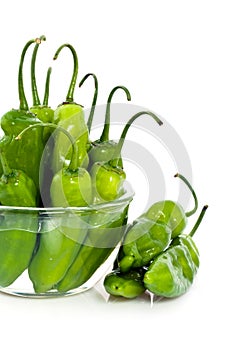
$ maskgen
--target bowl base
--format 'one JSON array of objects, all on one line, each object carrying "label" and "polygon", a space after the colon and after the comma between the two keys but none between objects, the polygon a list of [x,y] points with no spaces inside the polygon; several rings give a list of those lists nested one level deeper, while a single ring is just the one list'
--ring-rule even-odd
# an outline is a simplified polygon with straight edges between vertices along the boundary
[{"label": "bowl base", "polygon": [[13,289],[8,289],[10,288],[4,289],[6,288],[0,289],[0,293],[1,293],[13,296],[28,298],[40,299],[49,298],[54,298],[71,296],[79,294],[91,288],[91,286],[89,287],[83,287],[62,293],[57,291],[58,290],[50,290],[49,292],[37,294],[34,292],[24,292],[16,291]]}]

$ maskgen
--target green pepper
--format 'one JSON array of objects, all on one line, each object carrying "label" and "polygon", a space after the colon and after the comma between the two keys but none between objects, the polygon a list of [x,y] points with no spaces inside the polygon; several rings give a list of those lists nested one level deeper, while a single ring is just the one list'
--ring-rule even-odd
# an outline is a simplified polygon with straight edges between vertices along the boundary
[{"label": "green pepper", "polygon": [[1,119],[1,127],[5,134],[6,135],[17,135],[26,127],[36,122],[37,122],[35,115],[30,112],[28,106],[24,90],[23,77],[23,65],[25,56],[28,49],[31,45],[36,43],[38,44],[42,41],[38,38],[31,40],[27,42],[22,51],[20,61],[18,73],[18,91],[20,104],[19,109],[13,109],[3,115]]},{"label": "green pepper", "polygon": [[128,204],[125,208],[121,209],[117,207],[113,209],[111,207],[108,212],[100,209],[90,211],[89,215],[88,228],[89,226],[88,232],[79,252],[78,251],[77,256],[64,277],[57,286],[58,292],[65,292],[79,287],[86,283],[88,287],[88,281],[98,269],[107,259],[121,240],[124,234],[128,217]]},{"label": "green pepper", "polygon": [[189,235],[182,234],[176,238],[168,249],[157,257],[154,260],[149,266],[148,270],[145,274],[143,280],[145,286],[148,290],[156,295],[169,298],[177,297],[185,293],[192,284],[199,266],[199,252],[192,238],[197,229],[200,224],[208,206],[204,206],[199,216],[197,221]]},{"label": "green pepper", "polygon": [[104,281],[103,283],[106,291],[110,294],[114,296],[120,296],[129,299],[135,298],[139,296],[144,293],[146,289],[143,283],[144,270],[134,270],[130,271],[127,273],[123,273],[119,270],[115,270],[105,276]]},{"label": "green pepper", "polygon": [[45,293],[52,289],[56,288],[57,283],[63,278],[70,265],[71,265],[80,249],[80,245],[86,235],[87,227],[85,224],[85,217],[79,220],[77,214],[65,211],[60,211],[58,218],[58,212],[51,213],[49,217],[47,217],[46,213],[40,213],[40,219],[41,227],[38,247],[29,266],[28,271],[31,282],[32,281],[35,292],[40,293]]},{"label": "green pepper", "polygon": [[54,175],[51,185],[50,189],[51,199],[52,206],[63,207],[80,207],[92,204],[92,185],[91,178],[87,170],[78,166],[78,155],[79,151],[77,147],[77,143],[73,143],[73,151],[69,166],[65,167],[65,166]]},{"label": "green pepper", "polygon": [[175,203],[174,201],[168,200],[157,202],[151,206],[148,211],[142,215],[152,220],[162,222],[166,224],[171,228],[172,232],[172,238],[176,237],[183,231],[186,226],[187,222],[187,218],[194,214],[197,210],[198,206],[198,201],[195,192],[188,181],[184,176],[180,174],[176,174],[175,177],[179,177],[188,187],[191,192],[195,202],[193,209],[187,212],[186,213],[179,203]]},{"label": "green pepper", "polygon": [[[62,292],[79,287],[86,282],[98,268],[108,257],[115,247],[121,240],[125,231],[126,227],[128,207],[121,213],[118,208],[115,213],[105,213],[101,214],[101,210],[98,210],[96,214],[91,213],[89,223],[89,229],[85,240],[73,263],[67,272],[63,280],[59,283],[57,287],[60,292]],[[99,186],[103,187],[103,191],[101,193],[101,202],[104,194],[104,200],[113,201],[124,193],[122,181],[125,179],[125,174],[122,168],[118,167],[119,156],[128,130],[134,120],[143,114],[147,114],[151,116],[161,125],[163,123],[151,112],[140,112],[133,116],[125,127],[122,133],[115,156],[111,161],[111,163],[94,163],[95,169],[92,169],[92,175],[94,190]]]},{"label": "green pepper", "polygon": [[45,41],[46,37],[45,36],[41,36],[40,38],[40,42],[37,43],[34,48],[31,63],[31,81],[32,93],[33,105],[30,109],[30,110],[37,118],[43,122],[53,122],[54,116],[54,111],[48,106],[49,86],[51,70],[51,68],[48,69],[46,80],[45,89],[44,100],[42,105],[41,105],[37,87],[35,72],[35,66],[38,49],[41,41]]},{"label": "green pepper", "polygon": [[[34,125],[40,123],[40,120],[36,118],[36,116],[29,111],[27,102],[24,91],[23,80],[23,64],[26,52],[31,44],[40,43],[41,39],[35,39],[27,42],[22,52],[19,66],[18,79],[18,85],[20,105],[18,109],[13,109],[5,114],[1,119],[1,127],[5,134],[3,138],[3,142],[6,141],[7,146],[4,151],[10,167],[24,171],[35,183],[36,186],[39,190],[39,170],[41,158],[44,148],[44,143],[42,130],[32,130],[30,137],[24,139],[24,142],[20,143],[15,142],[14,138],[24,129],[30,125]],[[27,157],[33,151],[33,157]],[[39,200],[39,193],[38,195],[38,202]]]},{"label": "green pepper", "polygon": [[[77,79],[78,71],[78,59],[77,54],[75,50],[72,45],[68,44],[64,44],[58,48],[54,56],[54,60],[56,60],[61,50],[65,47],[69,48],[72,52],[74,63],[74,67],[72,77],[67,95],[66,97],[66,101],[58,106],[54,113],[54,122],[58,125],[69,131],[76,141],[79,149],[78,165],[87,168],[89,161],[87,150],[87,145],[89,142],[89,135],[87,126],[85,120],[83,108],[81,105],[74,102],[74,97],[73,97]],[[53,159],[53,168],[55,173],[63,167],[64,161],[69,162],[71,152],[70,145],[67,139],[60,133],[56,138],[55,143]]]},{"label": "green pepper", "polygon": [[[32,57],[31,62],[31,85],[33,105],[30,110],[39,120],[45,123],[53,123],[54,115],[54,110],[48,106],[49,94],[50,83],[51,71],[51,67],[48,68],[46,78],[44,96],[42,106],[41,104],[38,92],[36,80],[35,70],[35,66],[39,43],[37,43],[34,48]],[[41,198],[43,198],[44,205],[48,204],[46,201],[47,194],[49,190],[48,186],[50,185],[52,175],[53,175],[52,171],[51,162],[53,151],[53,139],[51,136],[51,128],[44,128],[43,131],[44,151],[41,161],[41,169],[43,163],[43,169],[47,168],[46,169],[46,175],[40,171],[40,186]],[[41,36],[40,38],[41,42],[46,40],[45,36]]]},{"label": "green pepper", "polygon": [[3,170],[3,174],[0,180],[0,201],[1,205],[11,206],[36,207],[36,188],[34,183],[32,179],[27,176],[24,172],[20,170],[12,169],[9,166],[6,158],[3,151],[0,148],[0,155],[1,163]]},{"label": "green pepper", "polygon": [[68,138],[72,145],[72,151],[70,163],[68,166],[65,166],[54,175],[51,183],[50,188],[51,205],[55,207],[80,207],[88,205],[92,203],[92,183],[91,178],[87,170],[78,166],[78,149],[77,144],[74,139],[67,130],[55,124],[49,123],[39,124],[30,126],[24,129],[15,139],[17,140],[21,140],[23,135],[30,130],[38,128],[52,128],[56,130],[55,132],[61,132]]},{"label": "green pepper", "polygon": [[119,164],[121,158],[120,154],[124,143],[125,138],[129,128],[134,121],[139,117],[144,114],[151,116],[159,125],[163,124],[161,120],[153,113],[149,111],[143,111],[137,113],[132,117],[128,121],[123,130],[121,136],[114,153],[110,161],[106,162],[98,162],[94,163],[91,170],[91,174],[93,183],[93,187],[94,201],[97,202],[109,201],[114,200],[120,196],[124,193],[124,182],[126,178],[126,175],[123,169]]},{"label": "green pepper", "polygon": [[12,284],[24,271],[28,266],[32,256],[36,242],[38,226],[38,216],[23,210],[19,213],[17,213],[12,210],[6,208],[3,206],[30,207],[36,207],[36,188],[34,182],[23,171],[15,169],[11,169],[8,164],[6,158],[2,149],[0,149],[0,158],[3,170],[3,174],[0,179],[0,287],[6,287]]},{"label": "green pepper", "polygon": [[[39,247],[29,267],[29,276],[37,293],[44,293],[56,287],[56,285],[63,277],[76,256],[85,237],[87,228],[85,213],[79,218],[74,209],[73,212],[64,210],[57,218],[55,211],[55,218],[51,212],[51,217],[43,219],[43,213],[41,217],[41,226]],[[72,143],[72,157],[69,166],[62,169],[53,177],[50,190],[51,194],[51,205],[57,207],[81,207],[91,203],[92,195],[92,189],[90,176],[87,170],[77,167],[78,160],[78,151],[76,142],[68,132],[60,127],[50,124],[44,124],[44,127],[54,127],[60,132],[62,131],[69,139]]]},{"label": "green pepper", "polygon": [[[126,87],[122,86],[115,86],[110,93],[107,101],[107,105],[106,109],[104,127],[102,133],[99,139],[91,143],[91,148],[89,152],[90,163],[93,164],[100,161],[101,162],[107,162],[111,160],[117,148],[117,142],[114,141],[109,139],[110,121],[110,110],[112,98],[114,94],[118,89],[122,89],[125,93],[128,101],[131,101],[131,96],[129,91]],[[119,164],[122,168],[122,159],[119,159]]]},{"label": "green pepper", "polygon": [[171,235],[172,231],[165,223],[155,222],[147,218],[142,217],[136,220],[134,224],[130,227],[125,236],[123,244],[121,248],[121,257],[119,263],[119,265],[121,272],[127,272],[132,268],[136,268],[145,266],[157,255],[166,249],[170,243],[171,239]]}]

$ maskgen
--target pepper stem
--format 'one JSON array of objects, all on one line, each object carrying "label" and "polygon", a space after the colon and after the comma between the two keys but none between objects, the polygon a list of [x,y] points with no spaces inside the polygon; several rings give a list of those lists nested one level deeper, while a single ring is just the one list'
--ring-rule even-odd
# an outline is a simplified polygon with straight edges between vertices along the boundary
[{"label": "pepper stem", "polygon": [[39,127],[43,127],[55,129],[58,131],[63,132],[69,139],[71,143],[72,147],[72,153],[70,162],[68,168],[72,171],[76,170],[78,167],[78,147],[75,140],[71,134],[65,129],[62,127],[52,123],[39,123],[41,124],[37,124],[31,125],[26,128],[15,137],[15,140],[21,140],[22,136],[28,131],[35,128]]},{"label": "pepper stem", "polygon": [[66,102],[69,103],[75,102],[74,101],[74,92],[76,84],[78,73],[78,59],[77,54],[73,46],[69,44],[62,44],[57,50],[53,58],[55,60],[57,59],[60,52],[64,47],[66,47],[70,49],[72,53],[73,57],[74,65],[73,72],[70,84],[66,98]]},{"label": "pepper stem", "polygon": [[127,99],[129,101],[131,101],[131,96],[129,91],[126,87],[122,86],[115,86],[111,91],[108,98],[107,103],[106,111],[105,116],[105,121],[104,126],[100,139],[101,142],[104,142],[109,140],[110,119],[110,111],[111,101],[114,94],[116,90],[121,89],[126,93]]},{"label": "pepper stem", "polygon": [[79,85],[79,87],[81,87],[88,77],[91,76],[94,78],[95,87],[95,91],[94,94],[91,108],[87,123],[87,126],[90,133],[91,129],[91,128],[93,120],[94,113],[97,99],[98,95],[98,81],[96,75],[92,73],[87,73],[80,82]]},{"label": "pepper stem", "polygon": [[174,177],[179,177],[187,186],[191,192],[194,200],[194,208],[190,211],[189,211],[184,214],[188,217],[192,215],[197,211],[198,207],[198,200],[196,194],[189,181],[182,175],[177,173],[177,174],[174,175]]},{"label": "pepper stem", "polygon": [[203,218],[205,214],[208,207],[208,205],[205,205],[202,209],[202,210],[197,220],[190,233],[189,232],[189,236],[193,237],[199,226],[202,221]]},{"label": "pepper stem", "polygon": [[37,86],[35,72],[35,66],[38,49],[41,42],[46,40],[46,36],[42,36],[36,40],[36,44],[34,49],[33,52],[31,62],[31,84],[32,92],[33,106],[39,106],[40,104],[40,100],[39,98]]},{"label": "pepper stem", "polygon": [[28,104],[26,98],[24,89],[23,76],[23,66],[26,53],[30,45],[34,43],[36,43],[41,39],[35,38],[37,39],[33,39],[27,42],[22,51],[20,61],[18,73],[18,90],[20,105],[19,109],[22,110],[28,111]]},{"label": "pepper stem", "polygon": [[43,101],[43,106],[49,107],[48,106],[49,92],[50,84],[50,80],[52,68],[50,66],[47,71],[46,79],[45,88],[44,96]]},{"label": "pepper stem", "polygon": [[152,117],[160,126],[164,124],[163,123],[153,112],[147,111],[143,111],[136,113],[134,116],[129,119],[122,132],[120,139],[118,143],[115,151],[112,158],[109,163],[113,166],[117,167],[120,160],[120,156],[121,152],[125,139],[127,132],[131,125],[136,119],[142,115],[148,115]]}]

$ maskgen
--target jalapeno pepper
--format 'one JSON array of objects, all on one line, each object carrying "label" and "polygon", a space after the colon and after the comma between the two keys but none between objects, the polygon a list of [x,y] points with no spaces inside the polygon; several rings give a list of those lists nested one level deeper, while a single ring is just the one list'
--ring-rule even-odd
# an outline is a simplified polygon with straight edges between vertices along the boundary
[{"label": "jalapeno pepper", "polygon": [[[62,211],[59,218],[54,218],[52,212],[50,220],[43,220],[43,212],[40,217],[41,226],[39,246],[37,251],[33,258],[29,267],[29,276],[33,284],[35,291],[39,293],[44,293],[56,287],[56,285],[63,277],[76,256],[85,237],[87,230],[85,211],[83,217],[79,219],[74,209],[73,213]],[[28,127],[18,136],[19,140],[30,128],[37,127],[49,127],[54,128],[59,132],[63,132],[72,144],[72,157],[68,167],[63,167],[53,178],[50,189],[51,195],[51,205],[57,207],[81,207],[91,203],[92,197],[92,186],[90,176],[86,169],[82,169],[77,166],[78,162],[78,150],[76,142],[66,130],[56,125],[46,124]]]},{"label": "jalapeno pepper", "polygon": [[5,134],[6,135],[17,135],[26,127],[36,122],[37,122],[34,114],[30,113],[24,90],[23,75],[23,66],[26,53],[30,46],[36,43],[38,44],[42,41],[38,38],[28,41],[24,47],[22,51],[20,61],[18,73],[18,88],[19,100],[20,104],[18,109],[13,109],[3,115],[1,119],[1,127]]},{"label": "jalapeno pepper", "polygon": [[153,260],[144,276],[143,281],[146,288],[153,293],[159,296],[170,298],[179,296],[187,292],[193,282],[199,266],[199,252],[192,238],[202,220],[208,206],[204,206],[195,225],[189,235],[182,234],[176,238],[168,249]]},{"label": "jalapeno pepper", "polygon": [[128,204],[126,207],[119,210],[119,207],[112,209],[110,208],[108,212],[103,212],[100,210],[94,210],[89,212],[88,228],[89,226],[88,232],[79,252],[62,280],[61,280],[57,286],[58,292],[63,292],[80,287],[88,281],[96,271],[107,259],[121,240],[124,234],[128,217]]},{"label": "jalapeno pepper", "polygon": [[70,163],[68,167],[64,167],[55,174],[52,180],[50,189],[51,199],[52,206],[65,207],[69,206],[72,207],[79,207],[89,205],[92,203],[92,185],[91,178],[87,170],[78,166],[78,155],[79,151],[76,142],[73,146],[73,151]]},{"label": "jalapeno pepper", "polygon": [[3,170],[3,174],[0,179],[0,267],[0,287],[6,287],[13,283],[23,272],[28,266],[32,256],[36,242],[38,226],[38,216],[27,212],[23,210],[17,214],[12,210],[7,209],[3,206],[30,207],[36,207],[36,188],[33,180],[26,175],[23,171],[16,169],[11,169],[8,164],[3,150],[0,147],[0,159]]},{"label": "jalapeno pepper", "polygon": [[[108,98],[107,103],[105,117],[104,127],[101,135],[99,139],[91,143],[91,148],[89,152],[90,163],[93,164],[96,162],[107,162],[111,160],[116,150],[117,146],[117,142],[114,141],[109,139],[110,121],[110,112],[111,102],[114,94],[117,90],[122,89],[125,93],[128,101],[131,101],[131,96],[129,91],[126,87],[122,86],[115,86],[111,91]],[[122,168],[122,160],[121,157],[119,160],[119,164]]]},{"label": "jalapeno pepper", "polygon": [[[193,189],[190,184],[184,176],[176,173],[176,176],[181,178],[192,192],[195,202],[195,207],[190,212],[185,213],[181,206],[171,201],[159,202],[153,204],[149,210],[139,218],[137,218],[125,236],[124,242],[121,248],[119,266],[122,272],[125,272],[132,268],[145,266],[157,255],[163,251],[170,243],[172,237],[174,237],[180,232],[175,225],[178,224],[182,227],[179,221],[181,217],[183,221],[182,225],[186,224],[185,218],[196,212],[198,205],[197,197]],[[177,229],[174,231],[174,226]]]},{"label": "jalapeno pepper", "polygon": [[[5,134],[3,138],[6,142],[7,146],[4,151],[10,167],[24,171],[34,182],[37,188],[39,189],[39,170],[41,158],[44,148],[44,142],[42,130],[38,129],[32,130],[30,136],[23,141],[25,142],[19,143],[15,142],[14,138],[24,129],[30,125],[38,124],[40,121],[36,116],[29,111],[27,102],[24,91],[23,78],[23,66],[25,55],[30,45],[35,43],[39,44],[42,40],[36,39],[27,42],[22,52],[19,66],[18,79],[18,85],[20,105],[18,109],[13,109],[5,114],[1,119],[1,127]],[[28,153],[30,155],[33,149],[33,157],[28,157]],[[38,195],[38,204],[39,202],[39,193]]]},{"label": "jalapeno pepper", "polygon": [[171,236],[172,232],[169,226],[164,223],[160,222],[155,222],[147,218],[141,217],[143,218],[138,218],[132,226],[127,232],[125,236],[123,244],[121,248],[122,250],[119,265],[121,272],[127,272],[132,268],[136,268],[145,266],[157,255],[166,249],[169,245],[171,240]]},{"label": "jalapeno pepper", "polygon": [[171,241],[171,243],[167,249],[157,255],[146,265],[142,267],[132,267],[129,271],[125,273],[120,270],[118,264],[115,265],[115,269],[110,273],[105,276],[103,283],[106,291],[110,294],[116,296],[122,296],[126,298],[135,298],[147,290],[156,295],[159,296],[170,298],[179,296],[185,293],[189,289],[193,282],[199,266],[199,252],[192,238],[199,226],[208,207],[206,204],[203,208],[192,230],[188,235],[182,234]]},{"label": "jalapeno pepper", "polygon": [[162,125],[162,121],[153,113],[149,111],[144,111],[136,113],[133,117],[131,117],[126,125],[123,130],[121,136],[111,160],[107,162],[96,162],[92,167],[91,172],[94,189],[94,202],[109,201],[114,200],[120,196],[124,193],[124,182],[126,178],[126,175],[123,169],[119,164],[121,157],[121,150],[123,146],[126,135],[132,123],[139,117],[144,114],[150,116],[160,125]]},{"label": "jalapeno pepper", "polygon": [[3,175],[1,176],[0,187],[0,204],[10,206],[19,206],[19,202],[21,201],[20,206],[29,207],[36,207],[36,188],[34,183],[32,179],[27,176],[23,171],[12,169],[9,166],[3,151],[2,151],[0,146],[0,157],[1,163],[3,170]]},{"label": "jalapeno pepper", "polygon": [[[95,216],[92,212],[90,216],[89,224],[90,228],[82,247],[70,268],[62,281],[58,285],[57,287],[59,291],[66,291],[80,286],[87,281],[97,269],[107,258],[122,238],[126,228],[125,225],[127,221],[128,206],[122,213],[117,210],[115,213],[109,213],[101,215],[99,210]],[[94,190],[100,184],[105,188],[101,195],[104,193],[104,198],[112,201],[120,196],[124,191],[123,186],[121,189],[118,183],[125,179],[125,174],[122,168],[117,167],[118,161],[127,131],[134,120],[143,114],[147,114],[151,116],[160,124],[163,124],[152,112],[140,112],[133,116],[123,130],[118,146],[115,157],[111,160],[112,164],[106,163],[95,163],[96,167],[92,173],[92,177],[94,185]],[[107,174],[107,176],[103,176],[103,174]],[[108,223],[107,225],[102,223]]]},{"label": "jalapeno pepper", "polygon": [[[87,145],[89,142],[89,135],[87,126],[85,121],[83,109],[81,105],[74,102],[74,92],[76,84],[78,72],[78,59],[77,54],[75,50],[72,45],[68,44],[64,44],[58,48],[54,56],[55,61],[63,48],[67,47],[71,52],[73,57],[74,65],[73,73],[68,92],[66,97],[66,101],[58,106],[54,113],[54,122],[58,125],[69,131],[76,141],[79,149],[78,165],[87,168],[89,161],[87,150]],[[53,159],[53,168],[55,173],[63,167],[64,162],[69,163],[71,151],[69,141],[64,137],[66,136],[58,134],[56,138],[55,143]]]},{"label": "jalapeno pepper", "polygon": [[186,213],[179,203],[175,203],[174,201],[168,200],[157,202],[150,207],[146,213],[145,216],[150,219],[156,221],[162,222],[166,224],[171,228],[172,232],[172,238],[176,237],[183,231],[186,226],[187,222],[187,218],[194,214],[198,208],[198,202],[196,194],[188,180],[184,176],[180,174],[176,174],[175,177],[178,177],[187,185],[191,192],[194,199],[195,204],[193,209],[187,212]]},{"label": "jalapeno pepper", "polygon": [[143,283],[143,278],[145,271],[141,270],[134,270],[130,271],[127,273],[123,273],[118,270],[116,270],[106,275],[103,283],[105,288],[108,293],[114,296],[120,296],[129,299],[135,298],[139,296],[144,293],[146,289]]},{"label": "jalapeno pepper", "polygon": [[30,126],[26,128],[18,135],[17,134],[16,140],[21,140],[24,134],[30,130],[38,128],[50,128],[54,129],[58,132],[62,132],[68,138],[72,145],[72,154],[69,166],[65,166],[54,175],[50,187],[51,205],[57,207],[79,207],[92,204],[92,185],[91,178],[87,170],[78,166],[78,148],[76,142],[66,129],[51,123],[44,123]]}]

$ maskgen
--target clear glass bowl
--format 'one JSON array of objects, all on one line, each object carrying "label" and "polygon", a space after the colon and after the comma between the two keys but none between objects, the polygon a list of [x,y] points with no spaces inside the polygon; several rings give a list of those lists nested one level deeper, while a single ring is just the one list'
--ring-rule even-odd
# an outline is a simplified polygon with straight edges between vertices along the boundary
[{"label": "clear glass bowl", "polygon": [[128,209],[134,194],[132,189],[128,184],[124,196],[114,201],[89,207],[69,208],[46,208],[12,207],[0,206],[0,291],[9,294],[26,297],[53,297],[70,295],[82,292],[92,287],[102,278],[116,258],[124,233],[127,227]]}]

